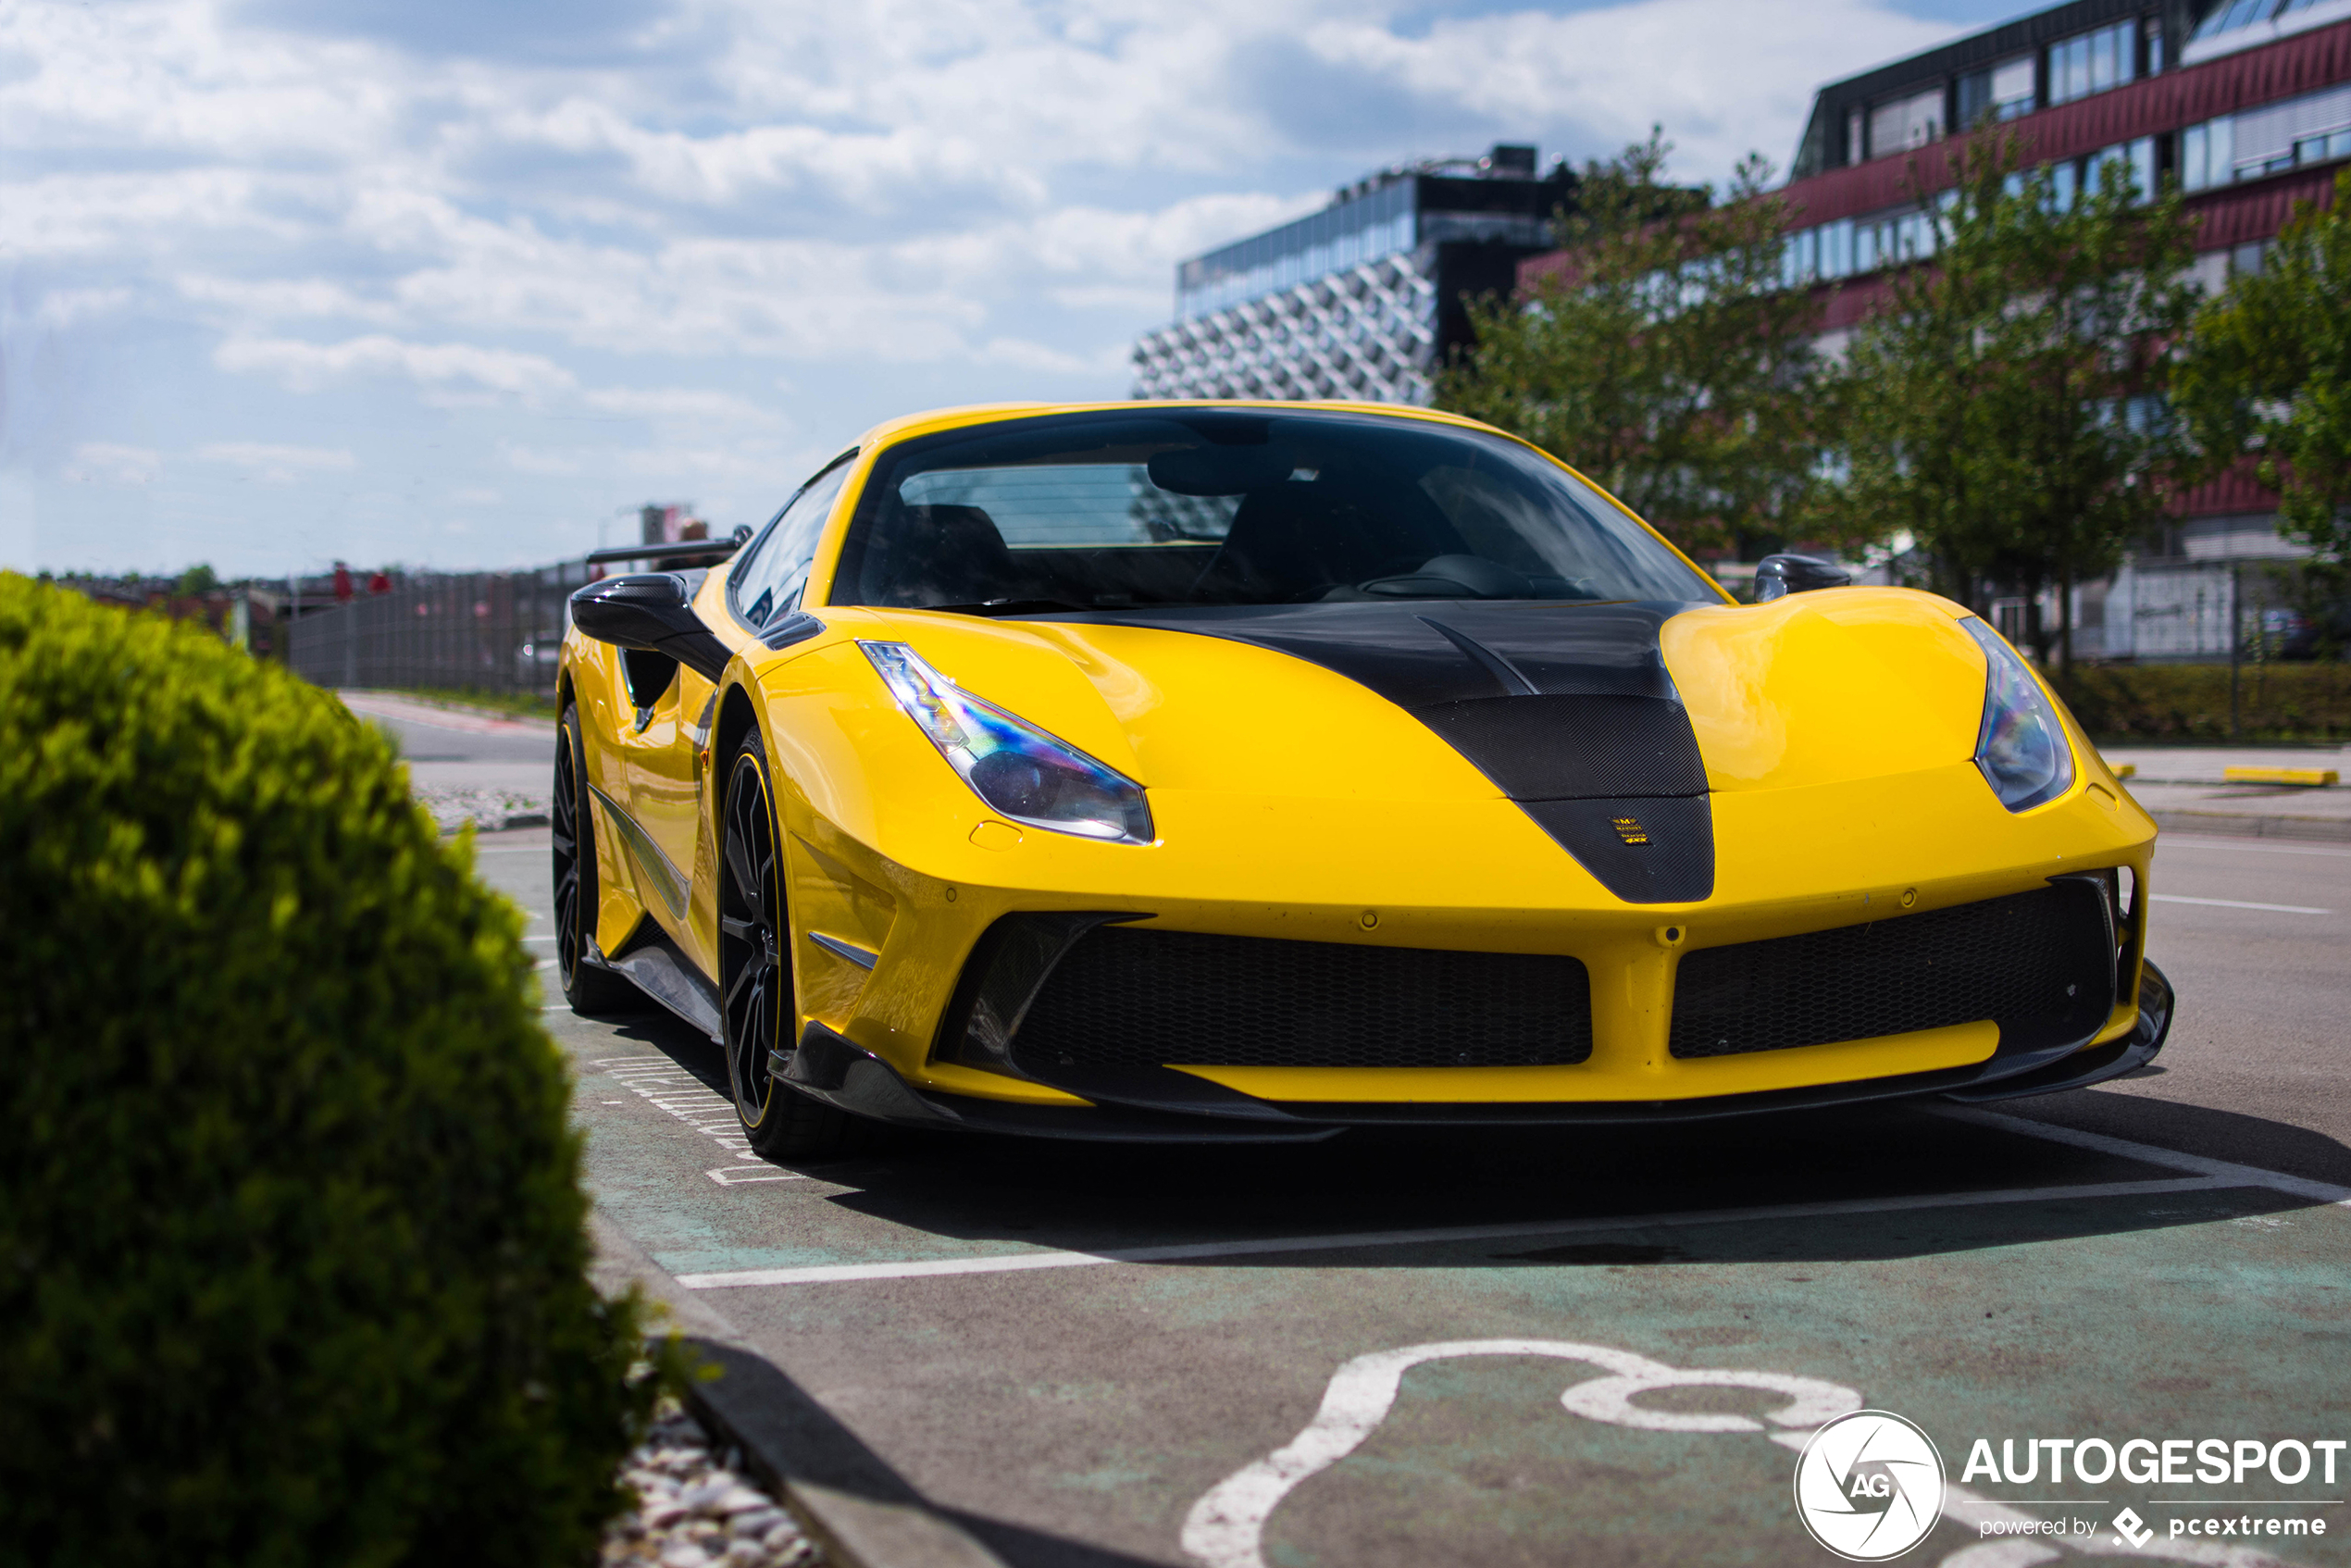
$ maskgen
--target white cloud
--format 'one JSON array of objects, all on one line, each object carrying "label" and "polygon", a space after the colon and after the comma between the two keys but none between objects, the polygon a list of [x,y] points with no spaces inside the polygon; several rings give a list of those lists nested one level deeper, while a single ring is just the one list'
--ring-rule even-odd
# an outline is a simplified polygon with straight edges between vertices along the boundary
[{"label": "white cloud", "polygon": [[[498,489],[503,548],[551,558],[654,483],[762,509],[831,445],[868,420],[945,401],[1120,394],[1132,337],[1165,318],[1177,259],[1321,205],[1332,185],[1391,162],[1525,139],[1580,160],[1665,126],[1679,178],[1719,179],[1750,147],[1785,160],[1815,83],[1947,36],[1885,0],[1632,0],[1572,11],[1310,0],[873,0],[853,7],[674,0],[612,23],[577,18],[557,48],[501,8],[353,6],[222,0],[15,0],[7,8],[13,65],[1,71],[0,393],[12,412],[4,461],[101,507],[106,486],[152,486],[168,451],[207,454],[212,484],[344,472],[286,454],[367,452],[369,472],[433,474],[442,492]],[[153,531],[217,564],[376,549],[337,531],[376,528],[388,553],[410,548],[412,495],[388,487],[323,520],[296,496],[205,500],[202,484],[152,488]],[[262,442],[297,407],[316,447]]]},{"label": "white cloud", "polygon": [[78,444],[59,477],[68,482],[144,486],[153,482],[164,466],[161,454],[152,449],[112,442],[93,442]]},{"label": "white cloud", "polygon": [[356,467],[356,459],[349,450],[264,442],[236,442],[208,443],[199,448],[196,454],[201,461],[234,467],[244,471],[244,477],[262,484],[287,485],[320,473],[349,471]]},{"label": "white cloud", "polygon": [[267,373],[294,391],[313,391],[339,380],[359,374],[399,374],[430,387],[469,387],[527,398],[571,389],[577,382],[571,373],[543,355],[481,347],[463,342],[430,344],[407,342],[385,334],[372,334],[328,345],[295,340],[231,337],[216,349],[214,360],[223,370]]},{"label": "white cloud", "polygon": [[1626,4],[1553,16],[1534,10],[1437,21],[1419,37],[1400,36],[1375,21],[1333,19],[1311,28],[1305,38],[1313,54],[1421,99],[1460,105],[1505,124],[1553,121],[1561,106],[1572,106],[1575,119],[1615,145],[1643,139],[1653,124],[1663,125],[1686,173],[1720,179],[1748,150],[1761,150],[1783,168],[1819,78],[1930,45],[1950,34],[1945,25],[1901,16],[1871,0],[1821,0],[1809,4],[1727,4],[1721,0],[1636,0]]},{"label": "white cloud", "polygon": [[577,454],[506,442],[501,445],[501,454],[505,464],[517,473],[542,478],[567,478],[583,472],[583,464]]}]

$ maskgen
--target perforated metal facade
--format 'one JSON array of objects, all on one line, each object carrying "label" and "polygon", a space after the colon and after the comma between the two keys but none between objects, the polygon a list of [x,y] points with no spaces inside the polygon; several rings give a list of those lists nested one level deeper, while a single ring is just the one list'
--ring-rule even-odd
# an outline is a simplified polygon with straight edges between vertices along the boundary
[{"label": "perforated metal facade", "polygon": [[1424,404],[1430,401],[1437,342],[1438,292],[1426,262],[1435,246],[1327,273],[1284,290],[1146,333],[1133,351],[1137,398],[1239,397],[1288,400],[1343,399]]}]

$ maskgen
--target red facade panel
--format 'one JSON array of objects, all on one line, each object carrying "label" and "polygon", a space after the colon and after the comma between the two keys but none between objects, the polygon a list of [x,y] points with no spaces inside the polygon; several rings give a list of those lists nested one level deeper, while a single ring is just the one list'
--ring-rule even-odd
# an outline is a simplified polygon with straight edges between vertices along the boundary
[{"label": "red facade panel", "polygon": [[[2351,20],[2150,79],[2029,116],[2013,123],[2026,163],[2084,156],[2140,137],[2162,132],[2351,81]],[[1959,156],[1972,139],[1960,135],[1910,157],[1888,156],[1792,183],[1777,193],[1790,204],[1794,225],[1805,227],[1896,207],[1953,183]],[[2194,207],[2210,213],[2202,243],[2210,248],[2274,234],[2295,199],[2323,201],[2332,171],[2264,180],[2253,190],[2216,192],[2193,201]],[[1561,268],[1561,253],[1546,253],[1519,264],[1520,286]],[[2258,214],[2270,211],[2277,215],[2265,230]]]},{"label": "red facade panel", "polygon": [[2273,238],[2290,218],[2296,205],[2307,203],[2324,208],[2332,205],[2336,175],[2345,166],[2335,165],[2270,177],[2246,186],[2224,189],[2191,199],[2188,209],[2199,218],[2197,246],[2208,250]]},{"label": "red facade panel", "polygon": [[[2027,164],[2084,156],[2133,140],[2351,81],[2351,22],[2343,22],[2035,113],[2012,124]],[[1889,208],[1953,183],[1959,156],[1972,138],[1960,136],[1924,150],[1915,159],[1893,156],[1827,173],[1783,188],[1799,225],[1810,225]]]},{"label": "red facade panel", "polygon": [[2213,480],[2183,493],[2172,508],[2174,514],[2191,518],[2211,516],[2263,514],[2277,511],[2279,497],[2259,484],[2254,475],[2253,466],[2248,460]]}]

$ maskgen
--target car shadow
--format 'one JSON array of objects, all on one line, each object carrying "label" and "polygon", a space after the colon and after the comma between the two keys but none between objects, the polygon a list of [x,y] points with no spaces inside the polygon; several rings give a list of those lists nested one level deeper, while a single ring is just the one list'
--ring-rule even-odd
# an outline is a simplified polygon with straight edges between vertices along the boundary
[{"label": "car shadow", "polygon": [[[851,1158],[788,1164],[838,1189],[826,1202],[947,1241],[1004,1241],[1089,1251],[1517,1225],[1591,1225],[1599,1234],[1383,1244],[1305,1253],[1358,1267],[1628,1266],[1751,1260],[1864,1261],[2152,1229],[2308,1207],[2315,1201],[2261,1186],[2083,1193],[2076,1188],[2195,1180],[2195,1172],[2052,1140],[2003,1119],[2047,1123],[2351,1187],[2351,1150],[2322,1135],[2243,1114],[2085,1089],[1995,1108],[1990,1120],[1940,1114],[1941,1102],[1883,1102],[1686,1124],[1485,1129],[1358,1129],[1317,1144],[1132,1145],[881,1128]],[[628,1020],[618,1038],[659,1050],[722,1096],[728,1090],[718,1048],[663,1014]],[[1217,1266],[1297,1266],[1300,1251],[1216,1256]],[[1835,1206],[1821,1214],[1756,1213],[1801,1205]],[[1991,1193],[2003,1200],[1951,1201],[1958,1195]]]}]

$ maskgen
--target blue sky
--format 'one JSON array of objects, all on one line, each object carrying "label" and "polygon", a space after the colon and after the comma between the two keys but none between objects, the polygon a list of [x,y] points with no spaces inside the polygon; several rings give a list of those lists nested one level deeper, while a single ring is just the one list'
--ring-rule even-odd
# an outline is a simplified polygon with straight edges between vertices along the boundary
[{"label": "blue sky", "polygon": [[317,569],[330,560],[491,567],[541,563],[628,538],[640,503],[690,501],[721,529],[762,518],[814,467],[875,420],[942,403],[1125,395],[1131,339],[1166,318],[1176,258],[1319,205],[1332,187],[1388,163],[1525,140],[1580,163],[1664,124],[1679,179],[1717,180],[1750,147],[1785,163],[1816,84],[2002,19],[2014,7],[1948,0],[1636,0],[1587,5],[1339,5],[1331,0],[877,0],[839,7],[693,0],[0,0],[0,567],[162,571],[204,559],[233,576]]}]

